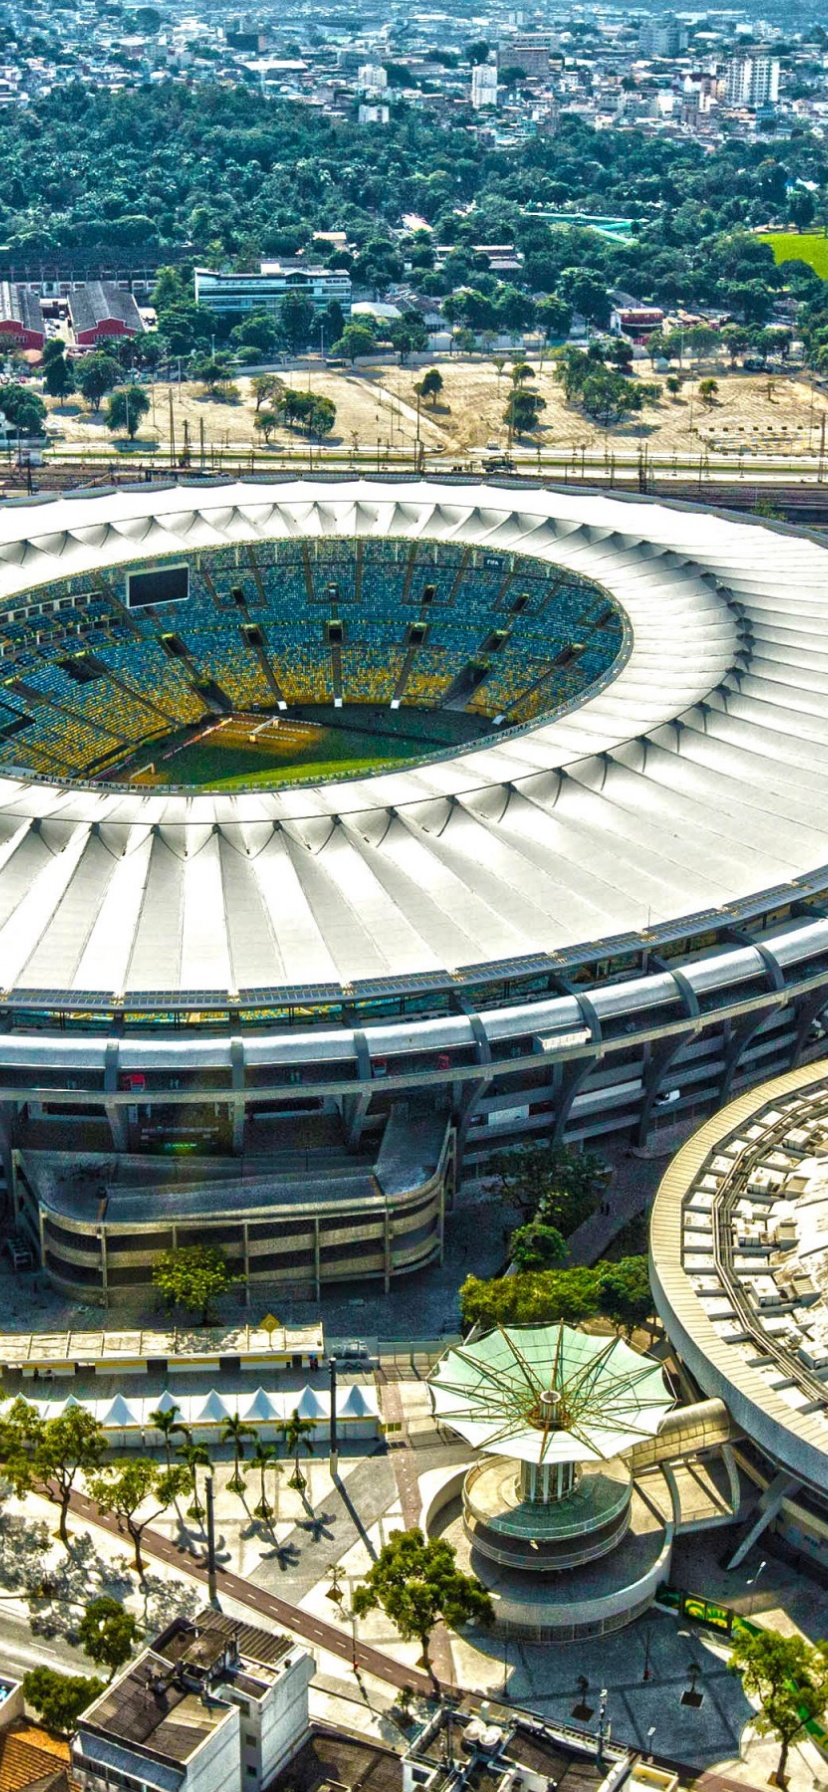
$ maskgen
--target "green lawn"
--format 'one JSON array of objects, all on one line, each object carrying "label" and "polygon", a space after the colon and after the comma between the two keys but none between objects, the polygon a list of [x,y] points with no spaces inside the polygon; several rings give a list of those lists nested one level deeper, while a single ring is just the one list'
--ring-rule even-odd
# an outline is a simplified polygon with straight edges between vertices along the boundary
[{"label": "green lawn", "polygon": [[330,777],[344,778],[375,774],[383,770],[400,770],[399,760],[386,758],[339,759],[326,762],[297,764],[292,766],[274,764],[267,771],[210,780],[206,787],[220,792],[232,792],[255,788],[277,789],[286,784],[300,781],[309,782]]},{"label": "green lawn", "polygon": [[797,259],[808,263],[822,280],[828,280],[828,234],[812,232],[768,232],[759,234],[761,240],[770,244],[777,264],[787,260]]}]

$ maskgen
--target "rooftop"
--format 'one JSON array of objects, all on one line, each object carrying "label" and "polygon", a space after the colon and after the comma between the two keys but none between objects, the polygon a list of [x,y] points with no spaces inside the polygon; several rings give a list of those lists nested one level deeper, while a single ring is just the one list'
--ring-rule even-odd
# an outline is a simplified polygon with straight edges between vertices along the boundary
[{"label": "rooftop", "polygon": [[170,1661],[153,1650],[147,1650],[83,1715],[81,1730],[89,1729],[130,1746],[138,1745],[163,1761],[178,1764],[186,1763],[205,1740],[228,1716],[228,1706],[222,1702],[203,1702],[200,1692],[170,1671]]},{"label": "rooftop", "polygon": [[291,1639],[204,1609],[193,1621],[177,1617],[169,1627],[84,1714],[79,1727],[78,1750],[86,1752],[86,1735],[142,1752],[163,1765],[183,1766],[212,1732],[225,1722],[235,1706],[226,1695],[232,1689],[242,1692],[246,1700],[263,1700],[293,1646]]}]

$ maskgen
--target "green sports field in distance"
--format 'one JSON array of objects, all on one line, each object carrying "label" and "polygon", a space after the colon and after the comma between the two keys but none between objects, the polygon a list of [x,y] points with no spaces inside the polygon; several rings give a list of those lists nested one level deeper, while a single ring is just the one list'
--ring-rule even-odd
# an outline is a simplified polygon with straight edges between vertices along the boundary
[{"label": "green sports field in distance", "polygon": [[828,280],[828,235],[822,232],[762,232],[759,238],[771,246],[777,265],[788,260],[800,260],[808,264],[822,280]]}]

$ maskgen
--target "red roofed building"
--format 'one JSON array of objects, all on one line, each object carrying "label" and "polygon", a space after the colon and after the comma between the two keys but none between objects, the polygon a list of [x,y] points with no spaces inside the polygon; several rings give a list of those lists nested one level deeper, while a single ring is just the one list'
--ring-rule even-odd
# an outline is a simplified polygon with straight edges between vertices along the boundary
[{"label": "red roofed building", "polygon": [[93,347],[103,340],[140,334],[143,329],[141,317],[132,294],[107,281],[94,281],[73,290],[69,296],[69,310],[75,341],[79,347]]},{"label": "red roofed building", "polygon": [[45,327],[39,298],[25,287],[2,281],[0,285],[0,347],[13,346],[31,350],[42,350],[45,342]]}]

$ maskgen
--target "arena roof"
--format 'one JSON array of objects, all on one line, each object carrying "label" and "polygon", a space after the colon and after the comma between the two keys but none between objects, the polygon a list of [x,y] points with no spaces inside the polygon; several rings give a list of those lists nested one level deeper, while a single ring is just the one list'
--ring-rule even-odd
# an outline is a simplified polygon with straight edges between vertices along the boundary
[{"label": "arena roof", "polygon": [[632,648],[616,677],[559,718],[424,766],[339,783],[228,795],[138,791],[0,777],[0,991],[84,992],[84,999],[183,991],[231,997],[239,991],[447,973],[629,934],[785,886],[826,864],[828,827],[828,548],[790,532],[656,503],[489,485],[364,479],[143,488],[10,504],[0,509],[0,606],[19,609],[49,580],[179,551],[280,537],[379,536],[475,543],[533,555],[597,581],[613,595],[630,621]]},{"label": "arena roof", "polygon": [[704,1392],[725,1401],[738,1426],[779,1466],[824,1494],[828,1443],[828,1387],[825,1382],[828,1330],[823,1246],[825,1215],[822,1185],[828,1129],[828,1085],[825,1060],[797,1069],[749,1091],[709,1119],[675,1156],[660,1185],[653,1211],[650,1236],[650,1276],[657,1307],[670,1339]]}]

